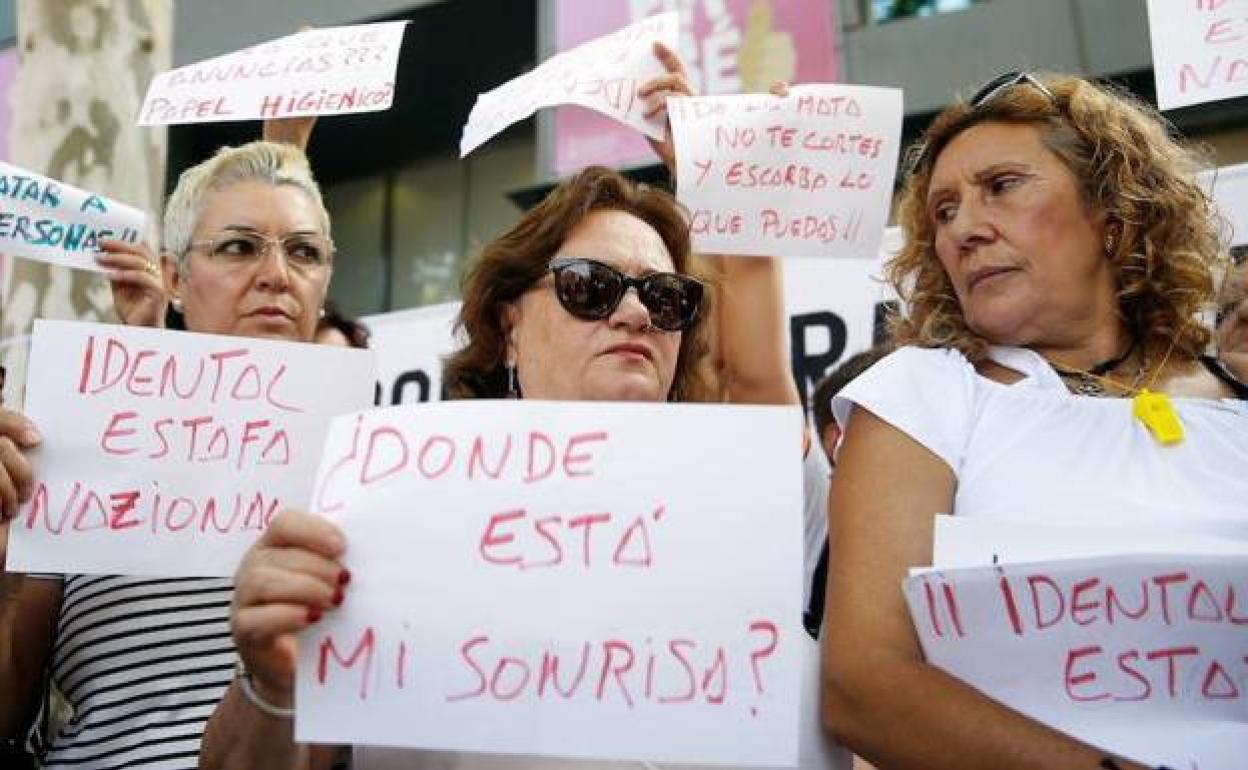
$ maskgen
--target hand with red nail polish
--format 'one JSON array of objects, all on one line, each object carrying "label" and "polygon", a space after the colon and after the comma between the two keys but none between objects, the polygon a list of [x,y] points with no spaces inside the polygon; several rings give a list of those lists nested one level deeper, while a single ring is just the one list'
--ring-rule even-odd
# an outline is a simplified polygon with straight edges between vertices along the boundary
[{"label": "hand with red nail polish", "polygon": [[295,634],[322,619],[325,613],[341,604],[349,574],[339,561],[346,544],[337,527],[322,517],[298,510],[286,510],[278,514],[261,537],[246,553],[235,575],[235,589],[231,613],[231,629],[239,654],[256,685],[286,706],[293,698],[295,659]]}]

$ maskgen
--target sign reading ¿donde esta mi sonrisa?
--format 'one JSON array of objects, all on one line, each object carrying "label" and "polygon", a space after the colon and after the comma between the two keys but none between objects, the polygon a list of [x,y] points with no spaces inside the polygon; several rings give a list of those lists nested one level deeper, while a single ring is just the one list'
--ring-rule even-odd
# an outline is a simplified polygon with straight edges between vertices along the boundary
[{"label": "sign reading \u00bfdonde esta mi sonrisa?", "polygon": [[397,64],[406,20],[304,31],[163,73],[152,80],[139,114],[139,125],[165,125],[372,112],[389,109],[393,102]]},{"label": "sign reading \u00bfdonde esta mi sonrisa?", "polygon": [[25,411],[44,439],[33,456],[36,482],[32,496],[11,523],[7,567],[15,571],[196,576],[231,576],[241,555],[281,507],[306,505],[330,416],[371,404],[373,377],[370,352],[345,348],[112,325],[36,320],[32,342]]},{"label": "sign reading \u00bfdonde esta mi sonrisa?", "polygon": [[690,209],[692,234],[696,250],[712,253],[798,257],[834,256],[869,258],[876,257],[887,221],[899,150],[903,100],[899,89],[825,84],[794,86],[786,97],[758,94],[668,99],[676,152],[679,199]]},{"label": "sign reading \u00bfdonde esta mi sonrisa?", "polygon": [[645,117],[646,105],[636,92],[647,81],[666,72],[652,50],[656,40],[676,51],[678,30],[678,15],[673,11],[643,19],[625,28],[549,58],[533,70],[478,96],[463,131],[460,146],[461,158],[509,126],[533,114],[537,109],[558,105],[577,105],[598,111],[653,138],[661,138],[665,133],[662,119]]},{"label": "sign reading \u00bfdonde esta mi sonrisa?", "polygon": [[74,268],[99,272],[104,270],[93,261],[101,238],[110,238],[135,243],[143,239],[147,216],[140,210],[0,161],[0,253]]},{"label": "sign reading \u00bfdonde esta mi sonrisa?", "polygon": [[341,528],[348,542],[344,560],[353,575],[345,602],[299,638],[296,733],[298,740],[508,753],[783,766],[796,760],[801,646],[801,415],[796,408],[482,400],[397,407],[341,417],[331,427],[312,502]]}]

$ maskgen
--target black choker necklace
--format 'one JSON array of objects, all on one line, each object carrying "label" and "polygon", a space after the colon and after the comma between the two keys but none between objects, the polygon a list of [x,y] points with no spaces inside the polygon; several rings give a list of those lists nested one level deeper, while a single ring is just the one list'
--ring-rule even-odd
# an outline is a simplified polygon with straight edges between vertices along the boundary
[{"label": "black choker necklace", "polygon": [[1089,396],[1106,396],[1107,392],[1101,379],[1129,359],[1136,349],[1136,341],[1133,337],[1131,343],[1123,353],[1113,358],[1101,362],[1086,370],[1070,369],[1062,366],[1050,360],[1048,362],[1053,369],[1062,379],[1075,381],[1067,384],[1075,394]]}]

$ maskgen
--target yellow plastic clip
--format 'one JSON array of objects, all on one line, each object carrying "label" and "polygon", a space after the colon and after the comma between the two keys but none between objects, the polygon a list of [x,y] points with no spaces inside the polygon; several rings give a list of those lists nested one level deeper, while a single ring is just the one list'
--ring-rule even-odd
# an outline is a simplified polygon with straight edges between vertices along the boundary
[{"label": "yellow plastic clip", "polygon": [[1159,443],[1169,445],[1181,442],[1184,437],[1184,430],[1178,415],[1169,397],[1163,393],[1156,393],[1143,388],[1133,399],[1133,415],[1145,425]]}]

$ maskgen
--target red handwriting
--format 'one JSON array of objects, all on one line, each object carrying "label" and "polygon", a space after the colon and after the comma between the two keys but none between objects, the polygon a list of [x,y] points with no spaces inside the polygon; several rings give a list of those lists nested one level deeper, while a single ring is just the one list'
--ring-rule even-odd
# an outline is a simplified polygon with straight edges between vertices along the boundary
[{"label": "red handwriting", "polygon": [[1130,649],[1115,653],[1106,651],[1101,645],[1087,645],[1069,650],[1065,656],[1063,681],[1066,694],[1074,702],[1116,701],[1138,701],[1154,699],[1239,700],[1246,696],[1240,683],[1248,681],[1248,658],[1233,662],[1224,661],[1203,652],[1199,646],[1193,644],[1150,649]]},{"label": "red handwriting", "polygon": [[179,419],[141,417],[136,411],[124,410],[112,415],[99,440],[100,450],[109,455],[143,457],[147,459],[169,459],[195,463],[230,463],[240,470],[245,465],[289,465],[291,460],[290,438],[286,430],[275,425],[268,419],[245,420],[241,422],[221,422],[212,416],[204,415]]},{"label": "red handwriting", "polygon": [[861,212],[855,211],[844,218],[835,214],[813,215],[783,215],[780,211],[773,209],[763,209],[759,214],[759,223],[760,231],[763,236],[779,240],[792,239],[828,243],[836,241],[858,242],[861,236],[863,217]]},{"label": "red handwriting", "polygon": [[520,433],[482,434],[465,437],[436,434],[420,435],[406,433],[400,427],[384,424],[364,428],[362,416],[357,419],[348,451],[332,464],[314,497],[316,509],[325,512],[340,510],[344,504],[331,496],[331,487],[341,479],[363,486],[379,483],[400,475],[430,480],[448,479],[521,481],[530,484],[556,479],[588,478],[594,476],[598,450],[610,438],[606,431],[594,430],[556,435],[537,430]]},{"label": "red handwriting", "polygon": [[182,400],[205,400],[210,403],[256,401],[282,411],[303,412],[282,398],[280,392],[287,369],[286,364],[279,364],[270,372],[268,364],[254,360],[248,348],[221,350],[198,356],[189,356],[153,349],[133,348],[124,340],[109,336],[98,342],[95,335],[89,335],[84,348],[77,389],[80,394],[94,396],[114,390],[122,390],[134,397]]},{"label": "red handwriting", "polygon": [[224,534],[243,531],[258,531],[266,528],[279,507],[279,499],[259,491],[251,493],[238,492],[221,496],[210,495],[200,498],[163,493],[157,484],[145,489],[100,490],[76,480],[65,489],[48,487],[44,482],[37,483],[21,521],[26,528],[58,535],[100,530],[125,531],[141,528],[154,534],[188,532]]},{"label": "red handwriting", "polygon": [[[649,516],[635,516],[623,523],[609,512],[586,514],[566,517],[557,515],[531,518],[523,508],[493,514],[489,519],[478,543],[478,551],[482,559],[489,563],[501,566],[513,566],[519,569],[548,568],[580,562],[586,569],[607,562],[606,551],[611,565],[625,567],[650,567],[654,561],[649,527],[663,520],[666,509],[661,503]],[[570,551],[575,551],[579,539],[580,560],[564,556]],[[594,534],[600,526],[609,533],[595,539]]]},{"label": "red handwriting", "polygon": [[1103,624],[1109,626],[1129,622],[1149,622],[1172,626],[1179,622],[1248,625],[1248,585],[1238,588],[1233,582],[1213,583],[1182,571],[1155,574],[1130,583],[1122,581],[1107,582],[1096,576],[1062,581],[1045,574],[1032,574],[1012,579],[1002,576],[998,582],[998,588],[1004,600],[1011,629],[1017,636],[1041,632],[1068,624],[1085,627]]},{"label": "red handwriting", "polygon": [[393,83],[387,82],[374,87],[356,85],[341,89],[312,88],[295,90],[285,94],[268,94],[263,97],[259,110],[261,118],[272,118],[290,115],[319,114],[329,112],[355,110],[361,111],[381,109],[392,102],[394,94]]},{"label": "red handwriting", "polygon": [[[443,695],[448,704],[484,700],[500,702],[558,700],[623,705],[631,710],[644,705],[725,707],[735,698],[748,702],[766,691],[764,662],[785,643],[772,620],[758,619],[745,626],[749,643],[736,647],[684,637],[631,639],[608,637],[590,641],[543,645],[514,646],[485,632],[475,634],[453,649],[466,684]],[[314,683],[323,687],[340,681],[361,700],[368,700],[382,690],[404,691],[410,683],[425,681],[408,670],[423,663],[415,648],[402,634],[387,634],[371,624],[355,631],[324,630],[314,643],[318,652]],[[423,666],[443,664],[425,659]],[[753,686],[734,683],[753,681]]]}]

